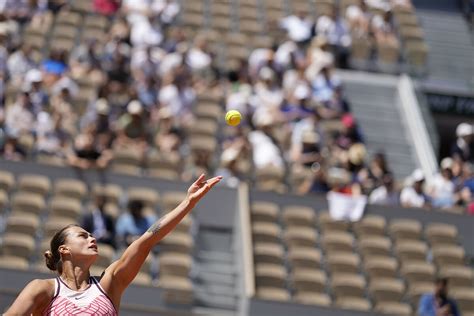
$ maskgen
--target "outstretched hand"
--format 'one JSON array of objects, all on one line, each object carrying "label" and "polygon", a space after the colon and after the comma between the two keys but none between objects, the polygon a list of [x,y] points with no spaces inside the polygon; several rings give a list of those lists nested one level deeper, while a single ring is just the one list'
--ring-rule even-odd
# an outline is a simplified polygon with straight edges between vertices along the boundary
[{"label": "outstretched hand", "polygon": [[219,182],[222,178],[222,176],[219,176],[211,178],[207,180],[205,180],[205,175],[201,174],[197,180],[189,187],[188,192],[188,198],[192,203],[196,203],[209,192],[211,188]]}]

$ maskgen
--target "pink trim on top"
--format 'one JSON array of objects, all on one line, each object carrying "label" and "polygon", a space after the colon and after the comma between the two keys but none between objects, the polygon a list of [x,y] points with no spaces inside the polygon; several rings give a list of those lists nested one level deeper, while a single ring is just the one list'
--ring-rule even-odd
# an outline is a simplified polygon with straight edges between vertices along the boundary
[{"label": "pink trim on top", "polygon": [[100,284],[95,277],[91,277],[94,283],[102,294],[109,300],[112,305],[114,309],[118,316],[118,312],[113,302],[109,296],[103,289]]}]

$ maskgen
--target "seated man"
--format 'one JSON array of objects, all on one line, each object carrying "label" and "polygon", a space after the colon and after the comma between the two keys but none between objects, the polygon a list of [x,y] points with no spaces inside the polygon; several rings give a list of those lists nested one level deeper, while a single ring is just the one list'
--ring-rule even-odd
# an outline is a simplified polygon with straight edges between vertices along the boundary
[{"label": "seated man", "polygon": [[120,246],[123,247],[129,246],[132,242],[138,238],[147,231],[147,230],[156,220],[155,216],[149,215],[144,214],[143,210],[144,208],[144,202],[137,200],[131,200],[128,205],[129,212],[124,213],[118,218],[116,228],[116,232],[118,241]]},{"label": "seated man", "polygon": [[448,297],[448,280],[445,278],[440,278],[435,281],[435,288],[434,293],[427,293],[423,295],[420,299],[418,310],[418,315],[423,316],[460,316],[457,305],[456,305],[455,301]]},{"label": "seated man", "polygon": [[94,204],[90,213],[84,215],[81,220],[81,226],[86,230],[92,233],[96,239],[98,243],[105,243],[115,247],[115,232],[114,221],[112,217],[105,212],[106,198],[103,194],[96,194]]}]

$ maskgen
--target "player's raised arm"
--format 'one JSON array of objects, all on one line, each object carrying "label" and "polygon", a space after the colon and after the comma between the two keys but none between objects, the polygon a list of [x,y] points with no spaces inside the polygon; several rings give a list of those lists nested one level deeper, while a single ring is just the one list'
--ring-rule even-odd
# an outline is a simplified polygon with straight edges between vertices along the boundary
[{"label": "player's raised arm", "polygon": [[129,246],[119,260],[115,262],[107,269],[101,282],[103,286],[109,288],[109,286],[115,290],[122,291],[132,282],[152,248],[164,237],[175,228],[180,221],[186,216],[206,193],[223,178],[219,176],[206,180],[203,173],[188,189],[186,198],[173,210],[161,218],[156,222],[138,239]]}]

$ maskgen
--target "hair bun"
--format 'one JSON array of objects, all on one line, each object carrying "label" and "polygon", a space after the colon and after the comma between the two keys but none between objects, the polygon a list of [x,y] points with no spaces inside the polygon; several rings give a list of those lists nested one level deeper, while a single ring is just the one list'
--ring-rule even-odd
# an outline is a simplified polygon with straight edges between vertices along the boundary
[{"label": "hair bun", "polygon": [[57,262],[54,261],[56,261],[54,258],[53,254],[50,250],[46,250],[48,251],[45,251],[44,255],[46,263],[46,265],[50,270],[55,271],[57,270]]}]

